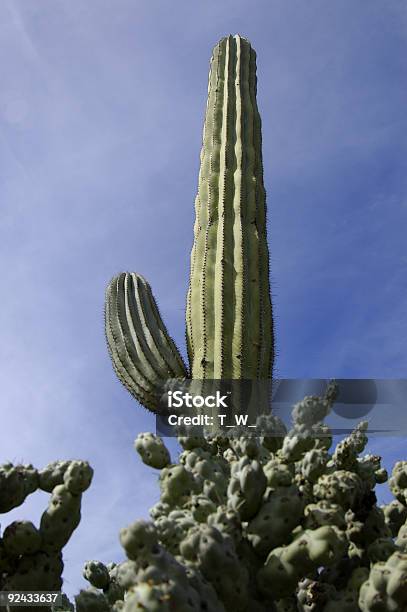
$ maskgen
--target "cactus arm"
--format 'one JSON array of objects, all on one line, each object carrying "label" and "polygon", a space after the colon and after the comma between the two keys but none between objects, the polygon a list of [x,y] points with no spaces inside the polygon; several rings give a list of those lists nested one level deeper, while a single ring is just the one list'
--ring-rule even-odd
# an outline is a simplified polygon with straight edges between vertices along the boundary
[{"label": "cactus arm", "polygon": [[273,330],[269,280],[269,269],[266,230],[266,209],[261,150],[261,124],[256,102],[256,56],[248,41],[237,35],[223,38],[214,49],[211,64],[198,189],[195,208],[194,242],[191,255],[191,270],[187,304],[187,340],[192,378],[213,378],[250,379],[270,377],[273,359]]},{"label": "cactus arm", "polygon": [[149,391],[145,380],[141,375],[140,371],[133,363],[132,359],[127,350],[126,342],[120,322],[117,301],[119,290],[118,285],[119,277],[114,277],[108,287],[106,293],[105,324],[105,329],[107,342],[110,355],[115,372],[119,379],[129,392],[141,403],[149,409],[154,405],[154,397]]},{"label": "cactus arm", "polygon": [[170,378],[184,378],[188,376],[184,363],[162,320],[155,300],[149,285],[143,277],[134,273],[122,273],[112,279],[107,289],[106,296],[105,325],[106,337],[113,366],[120,380],[132,395],[149,410],[157,411],[161,386],[164,381]]}]

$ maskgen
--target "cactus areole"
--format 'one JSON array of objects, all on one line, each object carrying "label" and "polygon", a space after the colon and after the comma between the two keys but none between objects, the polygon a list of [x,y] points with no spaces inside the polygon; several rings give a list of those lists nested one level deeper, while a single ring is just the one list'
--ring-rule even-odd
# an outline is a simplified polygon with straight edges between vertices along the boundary
[{"label": "cactus areole", "polygon": [[120,380],[135,398],[150,410],[157,412],[158,400],[163,381],[170,379],[217,380],[271,380],[273,361],[273,325],[269,278],[269,258],[266,229],[266,200],[263,179],[261,123],[256,100],[256,55],[247,39],[237,35],[223,38],[214,48],[210,68],[207,105],[204,127],[197,195],[195,201],[196,212],[186,313],[186,334],[189,364],[188,370],[161,318],[149,284],[137,273],[123,273],[113,278],[106,291],[106,336],[114,368]]}]

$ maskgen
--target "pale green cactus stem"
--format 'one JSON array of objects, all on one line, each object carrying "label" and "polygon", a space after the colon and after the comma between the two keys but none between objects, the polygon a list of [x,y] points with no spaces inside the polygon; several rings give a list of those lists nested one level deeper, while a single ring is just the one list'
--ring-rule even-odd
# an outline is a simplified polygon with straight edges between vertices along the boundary
[{"label": "pale green cactus stem", "polygon": [[174,378],[183,378],[188,375],[182,359],[162,320],[150,287],[146,280],[138,274],[123,273],[112,279],[108,287],[106,295],[105,326],[107,341],[114,368],[121,382],[136,399],[147,408],[153,411],[157,410],[161,393],[161,385],[164,380]]},{"label": "pale green cactus stem", "polygon": [[269,278],[269,258],[266,230],[266,209],[261,146],[261,123],[256,101],[256,54],[247,40],[237,35],[223,38],[214,48],[211,64],[198,189],[195,205],[196,213],[186,314],[186,330],[189,367],[188,371],[162,320],[149,285],[143,277],[137,274],[123,273],[115,277],[108,286],[106,298],[106,336],[115,371],[123,384],[138,401],[154,412],[159,412],[160,389],[167,379],[219,380],[224,379],[251,380],[271,378],[273,361],[273,328]]},{"label": "pale green cactus stem", "polygon": [[266,211],[261,148],[261,123],[256,101],[256,54],[247,40],[238,35],[225,37],[215,46],[211,62],[198,191],[195,204],[196,214],[187,307],[187,340],[192,379],[265,379],[270,378],[273,360],[273,331],[269,279],[269,257],[266,233]]}]

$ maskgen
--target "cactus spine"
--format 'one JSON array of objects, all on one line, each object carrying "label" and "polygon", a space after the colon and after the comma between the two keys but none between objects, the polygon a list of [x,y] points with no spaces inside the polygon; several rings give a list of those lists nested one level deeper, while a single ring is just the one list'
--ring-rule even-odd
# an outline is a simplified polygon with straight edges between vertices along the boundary
[{"label": "cactus spine", "polygon": [[269,259],[266,230],[266,209],[261,147],[261,123],[256,101],[256,54],[247,40],[237,35],[223,38],[215,47],[212,55],[197,197],[195,203],[196,214],[186,315],[186,330],[189,367],[188,372],[160,316],[151,290],[144,278],[137,274],[123,273],[114,278],[108,286],[106,300],[106,336],[115,371],[121,381],[137,400],[152,411],[159,411],[159,385],[169,378],[210,379],[271,379],[273,360],[273,330],[269,280]]}]

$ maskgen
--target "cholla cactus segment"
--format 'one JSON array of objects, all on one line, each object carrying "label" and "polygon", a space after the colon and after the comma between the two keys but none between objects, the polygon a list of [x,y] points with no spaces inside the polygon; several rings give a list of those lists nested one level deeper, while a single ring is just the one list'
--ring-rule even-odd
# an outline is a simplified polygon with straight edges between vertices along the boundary
[{"label": "cholla cactus segment", "polygon": [[[325,393],[323,397],[313,396],[307,396],[295,405],[292,412],[293,423],[293,427],[284,438],[282,444],[280,454],[289,462],[297,461],[310,451],[315,450],[320,451],[328,451],[332,442],[332,437],[328,426],[322,423],[323,419],[329,414],[337,391],[337,384],[332,380],[328,385]],[[318,455],[314,453],[315,458]]]},{"label": "cholla cactus segment", "polygon": [[345,511],[339,504],[335,504],[325,500],[321,500],[316,503],[312,503],[307,505],[304,510],[305,523],[304,524],[307,529],[316,529],[319,527],[333,525],[341,529],[346,529]]},{"label": "cholla cactus segment", "polygon": [[315,447],[315,441],[312,430],[308,426],[298,425],[289,431],[282,443],[281,454],[287,462],[292,462],[300,460],[304,455],[306,453]]},{"label": "cholla cactus segment", "polygon": [[407,553],[407,522],[401,526],[398,532],[397,537],[395,540],[395,543],[399,549],[403,552]]},{"label": "cholla cactus segment", "polygon": [[200,604],[199,611],[226,612],[226,610],[221,600],[219,599],[215,590],[211,583],[207,580],[205,578],[197,568],[190,564],[186,564],[186,574],[191,587],[198,593],[200,600]]},{"label": "cholla cactus segment", "polygon": [[48,553],[40,551],[33,554],[27,555],[23,555],[19,558],[13,573],[6,576],[3,583],[3,590],[7,591],[32,590],[61,590],[63,565],[61,553]]},{"label": "cholla cactus segment", "polygon": [[333,460],[337,469],[352,469],[356,462],[359,453],[363,452],[368,440],[365,432],[366,432],[368,425],[368,421],[364,421],[359,423],[352,433],[338,444],[333,455]]},{"label": "cholla cactus segment", "polygon": [[215,512],[208,516],[207,523],[208,525],[216,528],[222,534],[225,539],[230,538],[236,545],[240,542],[243,536],[242,523],[238,512],[226,506],[219,506]]},{"label": "cholla cactus segment", "polygon": [[0,538],[0,575],[12,574],[16,566],[17,557],[8,553],[4,547],[4,543],[2,538]]},{"label": "cholla cactus segment", "polygon": [[[180,462],[189,470],[198,476],[211,479],[226,484],[225,475],[229,473],[227,462],[222,458],[218,456],[215,456],[207,450],[200,448],[195,448],[189,451],[184,451],[180,456]],[[235,461],[237,458],[235,453],[233,454]]]},{"label": "cholla cactus segment", "polygon": [[123,609],[157,610],[166,609],[167,603],[170,610],[181,610],[190,611],[211,610],[223,612],[223,607],[219,604],[216,593],[211,584],[207,583],[197,568],[191,568],[188,563],[181,564],[166,550],[155,542],[155,531],[152,525],[142,521],[138,521],[129,528],[125,534],[121,534],[122,540],[128,552],[135,560],[125,562],[114,568],[115,572],[111,577],[121,586],[125,589]]},{"label": "cholla cactus segment", "polygon": [[407,507],[396,499],[386,505],[381,507],[383,511],[385,518],[386,523],[389,527],[392,535],[394,538],[398,533],[398,532],[401,527],[407,520]]},{"label": "cholla cactus segment", "polygon": [[97,588],[102,589],[107,588],[110,582],[110,577],[108,569],[104,564],[98,561],[87,561],[84,566],[83,573],[84,578],[89,581],[91,585]]},{"label": "cholla cactus segment", "polygon": [[248,599],[248,573],[237,557],[234,547],[230,539],[225,540],[216,528],[205,525],[200,525],[190,531],[187,537],[181,544],[180,551],[184,558],[192,563],[213,585],[226,609],[241,611],[246,610]]},{"label": "cholla cactus segment", "polygon": [[138,580],[137,576],[139,567],[139,564],[134,561],[130,560],[126,560],[117,566],[115,575],[117,582],[126,592],[136,585]]},{"label": "cholla cactus segment", "polygon": [[39,478],[39,486],[41,490],[48,492],[52,492],[55,486],[63,484],[64,480],[64,475],[69,466],[71,462],[68,460],[58,460],[50,463],[44,468],[38,472]]},{"label": "cholla cactus segment", "polygon": [[134,273],[122,273],[112,279],[106,291],[105,328],[109,351],[116,374],[127,389],[143,406],[153,411],[158,412],[164,380],[176,378],[184,378],[188,376],[184,363],[162,320],[150,287],[143,277]]},{"label": "cholla cactus segment", "polygon": [[155,584],[150,581],[141,582],[134,587],[126,600],[123,608],[124,612],[132,612],[135,610],[142,610],[154,612],[172,612],[176,610],[178,612],[198,612],[203,609],[201,597],[195,589],[190,586],[185,575],[185,585],[179,580],[171,579]]},{"label": "cholla cactus segment", "polygon": [[243,521],[250,520],[256,514],[260,507],[267,484],[267,480],[262,467],[258,461],[249,459],[249,457],[243,457],[232,465],[231,476],[227,492],[228,498],[228,506],[237,512]]},{"label": "cholla cactus segment", "polygon": [[257,416],[256,425],[263,434],[260,438],[260,441],[263,447],[272,452],[276,452],[282,446],[287,430],[283,421],[278,417],[272,414],[264,414]]},{"label": "cholla cactus segment", "polygon": [[361,585],[358,604],[362,612],[374,612],[377,610],[382,610],[386,612],[399,612],[407,609],[407,554],[399,552],[395,552],[388,558],[386,562],[379,562],[373,565],[370,571],[369,578]]},{"label": "cholla cactus segment", "polygon": [[155,505],[150,508],[149,514],[154,521],[163,516],[167,516],[171,510],[171,506],[167,503],[161,502],[163,501],[158,501]]},{"label": "cholla cactus segment", "polygon": [[329,602],[336,594],[335,588],[330,584],[308,578],[300,581],[298,586],[297,599],[298,610],[301,612],[313,612],[319,610],[324,610]]},{"label": "cholla cactus segment", "polygon": [[153,521],[156,528],[158,536],[160,542],[172,555],[179,555],[179,545],[186,536],[189,529],[195,526],[196,522],[192,514],[189,510],[180,510],[182,509],[170,511],[166,517],[166,515],[160,516]]},{"label": "cholla cactus segment", "polygon": [[29,521],[13,521],[5,530],[3,536],[3,541],[5,552],[12,556],[18,557],[21,555],[32,554],[38,552],[41,546],[41,535],[37,528]]},{"label": "cholla cactus segment", "polygon": [[185,507],[189,509],[194,520],[199,523],[206,523],[208,517],[216,511],[216,506],[214,502],[206,496],[201,494],[202,495],[192,495],[189,501],[185,503]]},{"label": "cholla cactus segment", "polygon": [[313,427],[313,433],[315,441],[315,448],[319,448],[327,451],[331,448],[332,442],[332,433],[328,425],[323,423],[319,423]]},{"label": "cholla cactus segment", "polygon": [[190,435],[183,435],[177,436],[178,441],[181,446],[184,450],[192,450],[196,448],[202,449],[207,451],[211,451],[211,444],[207,441],[205,437]]},{"label": "cholla cactus segment", "polygon": [[79,594],[75,598],[76,612],[111,612],[111,608],[107,599],[104,594],[95,588],[91,588],[86,590],[81,590]]},{"label": "cholla cactus segment", "polygon": [[339,505],[346,509],[352,506],[362,494],[362,482],[357,474],[353,472],[344,470],[339,470],[332,473],[324,474],[320,477],[314,486],[314,494],[317,499],[325,500]]},{"label": "cholla cactus segment", "polygon": [[93,470],[87,461],[82,461],[72,460],[64,473],[64,483],[69,491],[74,495],[78,495],[87,490],[91,483],[93,475]]},{"label": "cholla cactus segment", "polygon": [[391,538],[391,531],[387,524],[386,525],[385,516],[383,510],[375,505],[372,505],[369,509],[364,508],[356,510],[363,519],[365,545],[367,546],[377,539],[384,539]]},{"label": "cholla cactus segment", "polygon": [[300,579],[315,571],[319,566],[333,565],[339,560],[346,550],[346,540],[337,529],[329,526],[325,526],[314,530],[307,530],[303,532],[290,544],[284,547],[276,548],[271,551],[263,567],[259,570],[257,578],[260,591],[265,595],[277,600],[290,595],[295,589]]},{"label": "cholla cactus segment", "polygon": [[272,549],[288,543],[291,539],[291,533],[295,527],[299,525],[303,516],[304,506],[303,500],[299,493],[299,489],[294,485],[278,488],[274,489],[255,516],[248,524],[245,531],[247,537],[257,554],[264,558]]},{"label": "cholla cactus segment", "polygon": [[196,214],[187,307],[187,340],[192,379],[268,379],[271,375],[273,360],[273,328],[269,281],[269,259],[266,232],[266,209],[261,146],[261,123],[256,101],[256,54],[247,40],[238,35],[225,37],[214,48],[211,62],[198,189],[195,205]]},{"label": "cholla cactus segment", "polygon": [[158,538],[156,530],[152,523],[140,520],[125,528],[120,531],[120,540],[122,545],[125,550],[127,555],[130,560],[136,560],[143,557],[147,557],[151,555],[154,549],[156,549],[158,545]]},{"label": "cholla cactus segment", "polygon": [[268,487],[275,489],[279,487],[287,487],[291,485],[293,481],[295,472],[295,468],[294,464],[286,463],[284,462],[276,456],[275,456],[266,463],[263,468],[267,481]]},{"label": "cholla cactus segment", "polygon": [[14,465],[11,463],[0,465],[0,512],[5,513],[22,504],[28,495],[37,490],[38,486],[38,472],[31,464],[27,465]]},{"label": "cholla cactus segment", "polygon": [[178,503],[182,504],[187,501],[192,492],[199,492],[201,482],[197,482],[190,471],[186,470],[183,465],[179,465],[173,464],[163,469],[160,475],[161,501],[170,504],[172,507]]},{"label": "cholla cactus segment", "polygon": [[292,412],[292,416],[295,426],[303,426],[310,428],[314,425],[323,421],[328,414],[332,406],[332,402],[324,397],[314,396],[307,396],[295,405]]},{"label": "cholla cactus segment", "polygon": [[358,458],[354,468],[365,485],[372,489],[373,489],[376,484],[382,484],[388,480],[388,475],[386,470],[381,467],[381,458],[380,456],[368,454]]},{"label": "cholla cactus segment", "polygon": [[360,612],[360,609],[358,605],[359,592],[361,584],[367,580],[369,573],[368,567],[361,567],[353,570],[348,581],[343,587],[338,590],[336,589],[332,592],[332,596],[323,609],[324,612]]},{"label": "cholla cactus segment", "polygon": [[137,584],[142,583],[148,583],[152,582],[158,584],[171,580],[175,582],[186,590],[188,589],[188,582],[185,567],[180,563],[162,547],[160,546],[152,549],[150,554],[146,556],[143,562],[139,564],[139,568],[137,574]]},{"label": "cholla cactus segment", "polygon": [[52,493],[48,507],[41,517],[40,530],[43,550],[54,552],[59,551],[63,548],[78,525],[80,521],[81,494],[77,495],[72,494],[64,483],[55,487]]},{"label": "cholla cactus segment", "polygon": [[255,459],[259,456],[260,446],[258,440],[255,438],[250,436],[240,435],[242,436],[231,439],[230,447],[238,458],[243,457],[247,457],[251,459]]},{"label": "cholla cactus segment", "polygon": [[160,437],[151,433],[140,433],[137,437],[134,443],[134,447],[139,454],[144,464],[157,469],[162,469],[170,463],[170,454],[163,441]]},{"label": "cholla cactus segment", "polygon": [[103,591],[103,592],[109,603],[113,608],[116,603],[124,598],[125,594],[125,590],[120,586],[116,580],[112,579],[107,587]]},{"label": "cholla cactus segment", "polygon": [[391,477],[389,481],[390,490],[391,490],[396,499],[404,505],[407,506],[407,461],[398,461],[394,466]]},{"label": "cholla cactus segment", "polygon": [[367,555],[371,563],[373,564],[377,562],[385,562],[393,553],[397,551],[397,546],[394,541],[390,538],[378,538],[371,543],[367,548]]},{"label": "cholla cactus segment", "polygon": [[[298,612],[299,608],[298,607],[298,601],[296,596],[290,596],[292,597],[283,598],[275,602],[274,608],[275,612]],[[261,608],[261,612],[267,612],[267,609]]]},{"label": "cholla cactus segment", "polygon": [[174,608],[174,601],[169,592],[171,587],[176,588],[176,585],[172,584],[167,584],[164,588],[157,585],[146,583],[140,583],[132,589],[132,591],[124,603],[123,612],[143,611],[154,612],[170,612],[175,609],[183,610],[183,608]]},{"label": "cholla cactus segment", "polygon": [[327,452],[318,448],[314,448],[307,452],[306,452],[299,463],[299,468],[302,475],[306,480],[314,484],[318,478],[325,472],[329,457]]},{"label": "cholla cactus segment", "polygon": [[70,601],[67,596],[63,593],[62,592],[61,602],[56,604],[51,605],[51,612],[75,612],[75,610],[74,606]]}]

